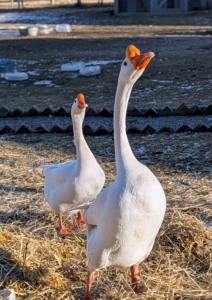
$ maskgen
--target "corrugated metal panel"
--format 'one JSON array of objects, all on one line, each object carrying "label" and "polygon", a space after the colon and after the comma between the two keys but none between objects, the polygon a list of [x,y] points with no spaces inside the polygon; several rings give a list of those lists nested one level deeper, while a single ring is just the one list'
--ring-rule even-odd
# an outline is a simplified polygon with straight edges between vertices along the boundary
[{"label": "corrugated metal panel", "polygon": [[201,1],[199,0],[189,0],[188,3],[188,10],[191,11],[201,9]]},{"label": "corrugated metal panel", "polygon": [[184,7],[184,3],[183,3],[179,0],[175,0],[174,3],[175,8],[180,9],[180,8]]},{"label": "corrugated metal panel", "polygon": [[154,4],[154,11],[157,12],[170,12],[168,11],[177,12],[183,12],[185,8],[185,4],[184,0],[156,0],[152,3]]},{"label": "corrugated metal panel", "polygon": [[207,7],[208,1],[206,0],[201,0],[201,8],[203,9],[207,9]]},{"label": "corrugated metal panel", "polygon": [[143,2],[145,6],[147,12],[150,12],[150,2],[152,1],[148,0],[143,0]]},{"label": "corrugated metal panel", "polygon": [[[133,12],[131,13],[138,12],[144,12],[143,6],[141,5],[140,0],[118,0],[119,13],[120,12]],[[202,9],[207,9],[208,4],[208,0],[188,0],[188,10],[190,11]],[[171,7],[173,6],[179,9],[180,8],[178,2],[180,3],[182,1],[176,0],[167,0],[168,7],[172,8]],[[150,12],[150,4],[151,0],[143,0],[143,3],[147,12]],[[154,9],[154,11],[158,11],[156,10]]]},{"label": "corrugated metal panel", "polygon": [[127,12],[128,0],[119,0],[119,12]]},{"label": "corrugated metal panel", "polygon": [[137,0],[128,0],[128,4],[127,11],[130,12],[137,12]]},{"label": "corrugated metal panel", "polygon": [[[143,6],[142,6],[140,1],[138,0],[137,1],[137,12],[150,12],[150,0],[143,0],[142,3],[143,1]],[[145,7],[145,11],[144,9]]]}]

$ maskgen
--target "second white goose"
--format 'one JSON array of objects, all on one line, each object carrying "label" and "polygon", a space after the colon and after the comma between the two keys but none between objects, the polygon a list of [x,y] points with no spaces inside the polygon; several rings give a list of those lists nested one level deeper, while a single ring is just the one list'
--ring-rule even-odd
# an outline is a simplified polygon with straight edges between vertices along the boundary
[{"label": "second white goose", "polygon": [[[82,127],[83,122],[87,105],[83,94],[78,94],[72,106],[71,113],[73,126],[74,140],[76,148],[76,159],[62,164],[54,164],[41,166],[44,170],[45,181],[44,188],[44,194],[46,199],[51,207],[59,216],[59,235],[63,237],[69,235],[74,232],[74,228],[66,228],[63,224],[62,219],[62,215],[70,210],[74,207],[80,204],[91,201],[98,195],[104,186],[105,176],[103,171],[87,144],[84,137]],[[79,227],[84,223],[82,217],[81,211],[79,210],[77,220]]]}]

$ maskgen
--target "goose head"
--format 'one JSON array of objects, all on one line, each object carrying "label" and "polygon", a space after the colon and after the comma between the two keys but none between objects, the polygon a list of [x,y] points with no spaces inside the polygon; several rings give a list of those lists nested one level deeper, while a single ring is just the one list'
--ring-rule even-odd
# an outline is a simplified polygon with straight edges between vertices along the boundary
[{"label": "goose head", "polygon": [[147,66],[151,60],[155,55],[153,52],[144,53],[144,54],[137,48],[133,45],[129,45],[126,50],[126,57],[122,63],[119,78],[119,80],[126,84],[130,82],[135,83],[142,74]]},{"label": "goose head", "polygon": [[80,94],[78,94],[76,99],[74,100],[71,111],[72,115],[75,114],[73,115],[85,113],[85,110],[88,105],[86,102],[85,97],[81,92]]}]

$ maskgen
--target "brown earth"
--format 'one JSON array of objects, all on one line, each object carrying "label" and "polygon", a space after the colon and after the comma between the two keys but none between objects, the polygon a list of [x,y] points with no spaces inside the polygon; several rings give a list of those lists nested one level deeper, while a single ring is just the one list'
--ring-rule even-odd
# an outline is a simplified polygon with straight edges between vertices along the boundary
[{"label": "brown earth", "polygon": [[[79,92],[83,92],[87,97],[89,104],[94,108],[102,108],[106,106],[112,109],[119,71],[121,62],[115,64],[101,65],[101,75],[86,77],[80,76],[73,79],[71,72],[61,72],[61,64],[81,60],[85,62],[99,60],[123,60],[126,47],[130,44],[134,44],[144,52],[149,51],[154,51],[156,56],[135,86],[131,95],[129,106],[136,106],[142,108],[152,107],[157,108],[162,108],[168,105],[173,108],[178,107],[183,102],[189,106],[197,105],[206,106],[212,103],[211,89],[212,79],[212,42],[211,38],[212,30],[211,14],[207,12],[197,12],[186,15],[159,15],[155,16],[147,15],[137,15],[129,17],[124,16],[118,17],[113,15],[111,6],[100,8],[89,8],[78,9],[71,7],[52,9],[40,9],[40,15],[44,16],[47,11],[53,16],[63,16],[62,22],[71,24],[72,32],[68,34],[53,33],[49,35],[33,37],[9,36],[0,36],[0,57],[12,58],[17,60],[17,70],[22,71],[39,73],[31,73],[28,80],[20,82],[11,82],[0,78],[0,106],[5,105],[12,109],[18,106],[28,109],[33,105],[37,105],[38,108],[42,109],[49,105],[56,107],[64,106],[69,108],[73,100]],[[5,33],[8,29],[13,33],[18,33],[17,27],[24,24],[11,21],[0,26]],[[51,80],[54,86],[34,85],[35,81]],[[25,20],[26,24],[33,24],[30,20]],[[28,13],[33,13],[33,10],[24,10]],[[55,29],[55,23],[50,25]]]}]

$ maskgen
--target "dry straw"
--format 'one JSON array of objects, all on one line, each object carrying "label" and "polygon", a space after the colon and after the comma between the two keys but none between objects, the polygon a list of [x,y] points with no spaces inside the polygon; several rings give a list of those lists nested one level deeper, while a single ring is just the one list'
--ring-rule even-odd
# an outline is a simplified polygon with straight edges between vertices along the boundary
[{"label": "dry straw", "polygon": [[[162,227],[157,237],[153,250],[148,258],[140,266],[140,294],[135,296],[130,286],[130,272],[126,269],[111,268],[98,272],[92,291],[92,299],[146,299],[150,300],[159,299],[212,299],[212,211],[211,207],[212,195],[212,182],[211,171],[212,154],[209,134],[184,135],[169,136],[164,134],[151,137],[129,136],[130,142],[138,159],[148,165],[162,183],[167,195],[167,211]],[[56,229],[58,218],[50,209],[43,196],[43,178],[41,172],[37,167],[41,164],[63,162],[76,156],[74,146],[69,136],[49,135],[25,135],[18,137],[6,137],[1,139],[0,144],[1,151],[0,162],[0,197],[0,283],[3,288],[9,287],[15,289],[17,299],[42,300],[40,299],[75,300],[82,299],[84,294],[87,274],[87,264],[85,246],[86,240],[85,229],[78,229],[74,216],[67,216],[66,223],[76,227],[76,234],[68,238],[62,239],[58,237]],[[115,171],[113,141],[110,137],[87,137],[88,143],[105,171],[108,185],[115,177]]]}]

